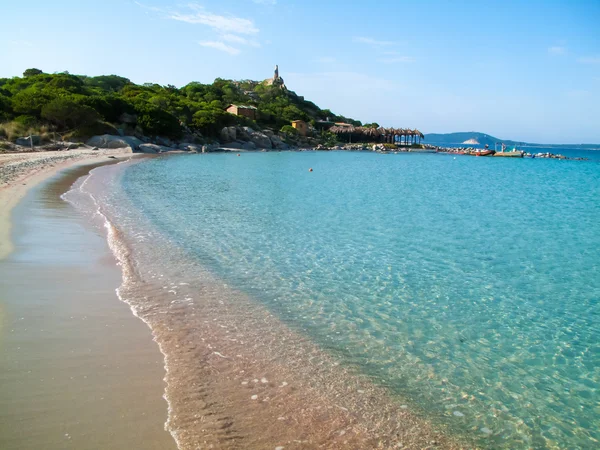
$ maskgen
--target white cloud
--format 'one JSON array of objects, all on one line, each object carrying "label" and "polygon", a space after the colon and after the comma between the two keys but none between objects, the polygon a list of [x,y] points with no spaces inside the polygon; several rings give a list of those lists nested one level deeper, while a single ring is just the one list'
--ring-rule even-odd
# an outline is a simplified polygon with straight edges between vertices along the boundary
[{"label": "white cloud", "polygon": [[256,34],[260,31],[254,24],[252,20],[231,16],[224,16],[205,12],[202,7],[194,4],[189,5],[195,12],[187,14],[178,12],[169,13],[169,18],[187,23],[204,25],[223,33],[250,34],[248,35]]},{"label": "white cloud", "polygon": [[566,52],[566,48],[563,46],[552,46],[548,48],[548,53],[554,55],[564,55]]},{"label": "white cloud", "polygon": [[415,62],[415,58],[408,56],[396,56],[398,57],[381,58],[377,60],[378,62],[387,64],[402,63],[410,63]]},{"label": "white cloud", "polygon": [[217,41],[202,41],[198,43],[201,46],[215,49],[232,55],[236,55],[240,53],[239,49],[232,47],[228,45],[223,42]]},{"label": "white cloud", "polygon": [[[196,3],[189,3],[181,8],[186,8],[178,11],[170,9],[149,6],[137,1],[133,2],[148,11],[157,13],[164,18],[184,22],[191,24],[204,26],[210,28],[218,33],[218,40],[204,41],[198,43],[202,46],[216,49],[236,56],[241,50],[225,43],[230,43],[255,47],[260,47],[260,43],[256,40],[240,36],[241,35],[250,36],[257,35],[260,31],[256,26],[252,20],[231,15],[221,15],[212,13],[206,10],[203,6]],[[276,0],[253,0],[260,3],[267,3],[274,4]]]},{"label": "white cloud", "polygon": [[243,45],[247,45],[255,47],[260,47],[260,43],[256,41],[232,34],[223,34],[221,37],[222,40],[229,42]]},{"label": "white cloud", "polygon": [[579,63],[588,64],[600,64],[600,56],[593,56],[591,57],[582,57],[577,60]]},{"label": "white cloud", "polygon": [[366,44],[378,47],[395,45],[395,42],[389,41],[383,41],[368,37],[354,37],[353,42]]}]

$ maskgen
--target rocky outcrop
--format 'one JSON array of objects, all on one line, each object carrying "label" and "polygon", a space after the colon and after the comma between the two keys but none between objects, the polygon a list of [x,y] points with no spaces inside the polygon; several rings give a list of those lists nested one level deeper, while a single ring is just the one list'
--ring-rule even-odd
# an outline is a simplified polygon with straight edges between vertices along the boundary
[{"label": "rocky outcrop", "polygon": [[279,150],[285,150],[289,149],[289,145],[282,141],[280,137],[276,135],[272,135],[270,138],[272,146],[272,148]]},{"label": "rocky outcrop", "polygon": [[16,145],[27,146],[36,145],[40,145],[41,143],[41,137],[38,135],[29,135],[31,136],[17,138],[15,142]]},{"label": "rocky outcrop", "polygon": [[137,148],[136,152],[147,153],[162,153],[176,150],[175,148],[169,147],[149,143],[145,143],[140,145],[139,144],[138,150]]},{"label": "rocky outcrop", "polygon": [[139,147],[144,142],[133,136],[100,135],[101,136],[94,136],[85,143],[90,147],[107,148],[111,149],[131,147],[132,151],[137,151]]},{"label": "rocky outcrop", "polygon": [[253,142],[249,141],[250,142],[238,141],[240,140],[233,142],[225,144],[224,145],[225,148],[237,149],[250,151],[255,150],[256,150],[256,146]]},{"label": "rocky outcrop", "polygon": [[260,132],[253,132],[250,136],[250,141],[254,143],[258,149],[271,149],[272,147],[271,139],[265,134]]},{"label": "rocky outcrop", "polygon": [[237,133],[237,136],[238,140],[245,141],[249,141],[250,139],[251,134],[255,132],[254,131],[253,129],[249,127],[242,127],[236,129]]},{"label": "rocky outcrop", "polygon": [[183,142],[185,143],[180,143],[177,147],[177,149],[185,151],[197,152],[201,152],[202,146],[203,145],[199,145],[191,143],[187,143]]},{"label": "rocky outcrop", "polygon": [[166,147],[176,147],[176,145],[171,139],[164,137],[159,137],[161,136],[157,137],[156,136],[155,143],[158,145]]},{"label": "rocky outcrop", "polygon": [[227,143],[228,142],[232,142],[237,140],[237,131],[236,127],[232,126],[230,127],[225,127],[221,130],[220,135],[221,142]]}]

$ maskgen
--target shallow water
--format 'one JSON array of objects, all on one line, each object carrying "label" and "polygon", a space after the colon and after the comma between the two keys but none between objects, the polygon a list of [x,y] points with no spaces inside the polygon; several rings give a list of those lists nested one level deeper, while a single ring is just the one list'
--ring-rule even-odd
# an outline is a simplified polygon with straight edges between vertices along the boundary
[{"label": "shallow water", "polygon": [[[299,372],[307,355],[324,350],[338,369],[322,377],[332,381],[326,395],[334,398],[355,375],[363,375],[374,387],[383,386],[389,400],[453,432],[476,440],[484,448],[588,448],[598,445],[600,420],[598,384],[600,380],[600,312],[597,305],[600,293],[600,164],[591,162],[454,157],[450,155],[303,152],[193,155],[151,159],[127,168],[118,175],[115,186],[94,191],[121,234],[138,281],[122,287],[122,294],[164,340],[163,353],[170,338],[197,351],[209,337],[220,349],[202,354],[205,362],[227,350],[243,352],[241,339],[229,344],[195,314],[251,335],[258,355],[293,363]],[[260,326],[271,340],[269,331],[278,330],[283,323],[305,347],[287,342],[261,342]],[[239,413],[232,422],[238,429],[237,442],[247,442],[243,431],[262,425]],[[192,359],[188,351],[173,366],[183,374]],[[237,379],[231,366],[221,369],[235,380],[226,389],[234,399]],[[167,389],[177,410],[177,392],[187,389],[182,382]],[[362,417],[375,417],[376,403],[370,402]],[[290,355],[290,348],[303,348],[295,359]],[[173,419],[171,432],[185,429]],[[193,393],[180,396],[180,409]],[[356,399],[348,399],[349,408],[357,407]],[[180,447],[188,437],[179,435]]]}]

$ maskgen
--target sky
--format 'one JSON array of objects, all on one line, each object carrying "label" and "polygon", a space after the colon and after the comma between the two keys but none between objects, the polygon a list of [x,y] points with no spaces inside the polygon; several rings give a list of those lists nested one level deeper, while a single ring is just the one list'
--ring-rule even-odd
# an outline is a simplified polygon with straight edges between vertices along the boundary
[{"label": "sky", "polygon": [[193,81],[210,83],[216,78],[261,80],[271,77],[276,63],[289,89],[340,115],[386,126],[417,128],[428,134],[478,130],[503,139],[542,143],[600,143],[600,0],[546,1],[433,1],[243,0],[201,0],[195,1],[133,0],[30,0],[5,3],[0,9],[0,77],[20,76],[25,69],[35,67],[49,73],[66,71],[86,75],[118,74],[138,83],[148,82],[181,86]]}]

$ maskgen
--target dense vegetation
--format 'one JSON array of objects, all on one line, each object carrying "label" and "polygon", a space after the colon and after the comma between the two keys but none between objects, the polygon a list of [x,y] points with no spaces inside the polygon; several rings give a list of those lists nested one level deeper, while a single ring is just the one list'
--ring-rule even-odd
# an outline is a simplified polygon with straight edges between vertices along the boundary
[{"label": "dense vegetation", "polygon": [[[145,135],[150,137],[161,136],[177,139],[190,132],[209,137],[215,137],[224,126],[247,125],[258,129],[265,128],[292,133],[289,126],[291,121],[300,119],[314,124],[317,120],[347,121],[356,125],[361,123],[321,109],[314,104],[281,87],[250,81],[235,82],[231,80],[217,79],[211,84],[193,82],[181,88],[152,84],[136,85],[126,78],[114,75],[92,77],[73,75],[68,73],[46,74],[37,69],[27,69],[21,77],[0,79],[0,124],[0,134],[11,139],[17,135],[33,129],[52,129],[72,137],[87,137],[95,134],[108,133],[116,134],[119,127],[125,134]],[[226,113],[225,108],[232,103],[256,106],[259,114],[256,122]]]}]

